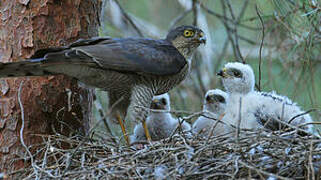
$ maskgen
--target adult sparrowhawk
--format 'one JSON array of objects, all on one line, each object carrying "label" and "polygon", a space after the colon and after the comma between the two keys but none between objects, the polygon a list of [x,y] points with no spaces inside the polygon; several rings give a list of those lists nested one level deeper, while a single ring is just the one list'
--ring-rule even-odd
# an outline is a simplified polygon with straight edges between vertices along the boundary
[{"label": "adult sparrowhawk", "polygon": [[159,95],[167,92],[177,85],[185,78],[189,71],[192,54],[199,45],[206,42],[204,35],[201,29],[193,26],[180,26],[170,31],[165,39],[160,40],[141,38],[119,38],[101,37],[90,39],[76,41],[68,46],[38,50],[31,59],[25,61],[8,63],[0,63],[0,77],[35,76],[40,76],[62,74],[73,77],[86,84],[95,87],[108,91],[110,103],[108,104],[113,108],[111,116],[112,122],[117,122],[121,124],[124,135],[128,143],[128,137],[122,124],[122,119],[126,118],[128,108],[132,113],[132,117],[139,122],[143,122],[147,138],[150,139],[145,122],[152,99],[154,95]]}]

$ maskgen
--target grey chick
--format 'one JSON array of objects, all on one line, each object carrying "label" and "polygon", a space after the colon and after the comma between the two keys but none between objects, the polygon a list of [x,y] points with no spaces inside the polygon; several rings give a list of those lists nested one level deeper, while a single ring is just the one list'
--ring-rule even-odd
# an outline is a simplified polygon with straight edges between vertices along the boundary
[{"label": "grey chick", "polygon": [[[224,122],[221,122],[223,121],[217,123],[217,120],[221,119],[225,112],[228,99],[228,94],[225,92],[219,89],[212,89],[214,90],[209,90],[205,95],[204,101],[203,104],[203,110],[204,116],[200,116],[193,124],[192,129],[192,131],[195,135],[196,133],[201,134],[208,135],[212,127],[216,124],[216,126],[213,132],[214,137],[215,136],[219,135],[224,134]],[[212,118],[214,119],[209,119]]]},{"label": "grey chick", "polygon": [[[179,124],[179,119],[175,118],[169,113],[170,109],[170,98],[169,96],[166,92],[165,94],[154,96],[151,105],[151,109],[154,110],[161,110],[157,112],[152,110],[147,118],[146,124],[152,139],[154,141],[155,141],[163,139],[169,137],[177,127]],[[134,133],[131,137],[131,142],[140,141],[146,140],[146,138],[142,124],[137,124],[134,129]],[[191,128],[190,124],[186,122],[183,122],[181,126],[183,131],[189,131]],[[165,110],[166,112],[163,111]]]}]

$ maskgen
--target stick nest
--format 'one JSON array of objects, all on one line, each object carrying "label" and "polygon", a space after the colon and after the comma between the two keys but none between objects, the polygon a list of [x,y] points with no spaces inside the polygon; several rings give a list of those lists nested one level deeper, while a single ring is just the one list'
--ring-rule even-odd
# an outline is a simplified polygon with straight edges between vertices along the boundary
[{"label": "stick nest", "polygon": [[59,178],[82,179],[94,179],[98,178],[109,179],[205,179],[209,178],[214,179],[246,178],[265,179],[269,178],[278,179],[316,179],[320,178],[321,170],[321,139],[310,136],[300,136],[294,132],[287,132],[277,131],[273,132],[255,131],[242,131],[238,139],[227,135],[216,137],[187,137],[183,134],[177,134],[169,138],[149,144],[141,145],[134,145],[130,147],[124,146],[102,138],[67,137],[59,135],[44,137],[44,143],[35,149],[39,150],[34,153],[34,161],[29,168],[17,171],[11,174],[15,177],[19,178],[32,179],[38,178],[43,179]]}]

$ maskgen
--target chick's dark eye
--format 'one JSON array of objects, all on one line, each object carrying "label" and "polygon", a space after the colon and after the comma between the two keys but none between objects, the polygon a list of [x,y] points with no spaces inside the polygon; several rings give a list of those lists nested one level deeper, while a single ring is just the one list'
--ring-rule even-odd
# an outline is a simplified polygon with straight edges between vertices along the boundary
[{"label": "chick's dark eye", "polygon": [[215,95],[214,99],[215,97],[215,102],[224,103],[225,103],[225,98],[223,96],[219,95]]},{"label": "chick's dark eye", "polygon": [[206,99],[206,101],[210,101],[211,100],[210,96],[207,96]]},{"label": "chick's dark eye", "polygon": [[217,98],[220,103],[225,103],[225,98],[221,97],[223,96],[218,96],[218,98]]},{"label": "chick's dark eye", "polygon": [[238,71],[233,71],[234,76],[237,77],[241,77],[242,76],[240,72]]},{"label": "chick's dark eye", "polygon": [[165,98],[163,98],[162,97],[161,102],[163,105],[167,105],[167,102]]}]

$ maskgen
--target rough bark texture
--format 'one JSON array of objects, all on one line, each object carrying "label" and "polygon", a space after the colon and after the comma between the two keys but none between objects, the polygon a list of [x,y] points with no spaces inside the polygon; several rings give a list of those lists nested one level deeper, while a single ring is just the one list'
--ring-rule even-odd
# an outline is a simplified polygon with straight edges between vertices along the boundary
[{"label": "rough bark texture", "polygon": [[[82,132],[86,132],[91,116],[91,101],[92,95],[91,91],[83,87],[78,86],[77,81],[61,75],[59,76],[23,78],[0,79],[0,170],[7,172],[22,168],[30,163],[30,159],[23,160],[24,157],[28,157],[25,150],[21,144],[21,138],[19,134],[22,122],[21,117],[21,109],[18,102],[18,91],[20,83],[24,80],[20,98],[23,105],[25,126],[23,136],[24,143],[29,147],[34,144],[41,143],[42,139],[38,134],[51,134],[57,132],[68,135],[75,130]],[[101,1],[97,0],[0,0],[0,58],[2,62],[6,62],[17,61],[29,58],[37,49],[65,45],[80,38],[87,38],[98,35],[99,15],[101,5]],[[32,153],[36,149],[31,149]]]}]

